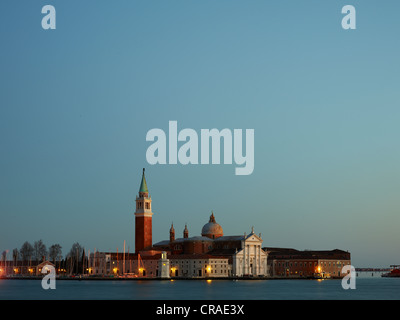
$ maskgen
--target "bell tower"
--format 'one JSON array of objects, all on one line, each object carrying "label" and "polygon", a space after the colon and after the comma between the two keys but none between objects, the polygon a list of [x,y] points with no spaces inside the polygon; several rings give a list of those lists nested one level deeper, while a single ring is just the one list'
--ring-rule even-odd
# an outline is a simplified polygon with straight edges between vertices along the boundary
[{"label": "bell tower", "polygon": [[152,246],[152,217],[151,204],[152,200],[149,194],[145,177],[145,170],[143,167],[143,172],[142,179],[139,191],[139,196],[136,197],[135,225],[135,254],[147,247]]},{"label": "bell tower", "polygon": [[175,231],[173,226],[173,222],[170,229],[170,242],[176,241],[175,240]]},{"label": "bell tower", "polygon": [[185,224],[185,227],[183,232],[183,236],[184,238],[188,238],[189,236],[189,232],[187,226],[187,224]]}]

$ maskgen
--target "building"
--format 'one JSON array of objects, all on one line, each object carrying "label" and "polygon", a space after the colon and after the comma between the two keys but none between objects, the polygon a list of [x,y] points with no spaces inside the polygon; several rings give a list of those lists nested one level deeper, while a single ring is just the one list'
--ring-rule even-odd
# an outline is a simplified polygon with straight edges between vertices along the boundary
[{"label": "building", "polygon": [[158,277],[165,279],[171,278],[170,277],[172,272],[172,268],[170,268],[170,261],[167,257],[167,256],[166,252],[162,252],[161,257],[158,261],[158,268],[157,273]]},{"label": "building", "polygon": [[[189,237],[189,230],[187,225],[185,225],[182,238],[175,238],[175,229],[172,223],[169,232],[169,239],[150,245],[152,237],[151,232],[152,215],[151,208],[151,196],[150,198],[144,171],[139,191],[139,196],[136,200],[135,225],[135,239],[138,239],[140,245],[135,245],[137,253],[143,254],[145,251],[164,252],[168,255],[172,271],[171,276],[195,277],[209,277],[216,276],[220,277],[233,276],[241,277],[244,276],[252,276],[263,277],[268,275],[267,254],[262,248],[262,241],[261,234],[257,236],[252,229],[249,235],[225,236],[221,225],[217,223],[213,211],[208,222],[202,227],[200,236]],[[146,222],[141,222],[142,217],[147,219]]]},{"label": "building", "polygon": [[343,276],[341,272],[343,266],[350,264],[350,253],[337,249],[329,251],[300,251],[289,248],[278,248],[262,247],[263,240],[260,234],[256,235],[253,227],[248,235],[225,235],[222,226],[217,222],[213,211],[208,221],[202,226],[200,235],[189,236],[189,229],[187,223],[183,229],[182,237],[177,238],[174,224],[169,228],[169,238],[152,244],[152,203],[143,168],[143,173],[138,195],[136,199],[135,220],[135,253],[95,252],[89,258],[88,273],[92,275],[124,275],[136,277],[185,278],[242,277],[311,277],[317,274],[328,275],[335,277]]},{"label": "building", "polygon": [[173,255],[169,256],[171,270],[170,277],[201,278],[207,277],[208,278],[223,278],[232,276],[232,266],[229,257],[225,256],[220,256],[205,254],[180,254],[178,255]]},{"label": "building", "polygon": [[[183,233],[183,238],[175,238],[175,230],[172,224],[169,233],[169,240],[165,240],[154,244],[152,248],[156,250],[163,250],[175,257],[184,255],[189,259],[199,259],[197,255],[205,255],[211,258],[213,257],[221,259],[226,258],[230,266],[228,275],[237,277],[250,276],[264,277],[268,275],[267,254],[262,248],[262,240],[261,235],[255,235],[253,227],[249,235],[224,236],[222,227],[217,223],[213,211],[209,220],[202,228],[201,236],[189,237],[189,232],[186,224]],[[201,272],[204,277],[206,272]],[[187,274],[193,274],[190,270]],[[222,261],[222,266],[226,263]],[[208,272],[207,276],[211,276]]]},{"label": "building", "polygon": [[309,250],[301,251],[290,248],[264,248],[264,250],[268,252],[269,262],[270,277],[294,277],[305,278],[314,277],[318,275],[332,277],[342,277],[344,276],[341,271],[344,266],[351,264],[350,253],[342,250],[337,249],[328,251],[317,251]]},{"label": "building", "polygon": [[133,253],[105,252],[94,252],[89,255],[88,262],[87,274],[94,276],[119,276],[124,275],[134,277],[155,277],[159,276],[159,261],[162,257],[160,252],[155,252],[154,254],[142,255]]},{"label": "building", "polygon": [[233,257],[233,268],[235,276],[244,276],[248,275],[261,276],[268,276],[268,269],[267,260],[268,254],[261,247],[262,244],[261,233],[258,237],[254,232],[254,228],[252,228],[252,231],[247,237],[245,235],[241,241],[240,250],[236,251]]},{"label": "building", "polygon": [[168,255],[166,251],[151,255],[129,254],[96,252],[90,254],[88,264],[87,274],[94,276],[119,276],[123,275],[128,277],[165,278],[220,278],[232,276],[232,266],[228,257],[203,254],[190,254]]},{"label": "building", "polygon": [[188,277],[192,278],[229,277],[234,276],[238,277],[247,276],[265,277],[268,273],[267,254],[262,248],[262,241],[261,234],[257,236],[252,229],[249,235],[225,236],[221,225],[217,224],[213,211],[208,222],[202,227],[200,236],[189,237],[189,230],[186,224],[181,238],[176,238],[173,223],[169,231],[169,239],[152,244],[152,203],[143,169],[142,179],[139,190],[139,194],[136,198],[135,221],[135,253],[95,252],[90,255],[88,261],[88,274],[100,276],[111,275],[126,275],[136,277],[168,277],[165,268],[169,264],[169,277]]},{"label": "building", "polygon": [[[0,277],[17,276],[41,276],[42,269],[47,265],[51,265],[49,266],[55,267],[55,264],[45,259],[41,262],[23,261],[22,260],[12,261],[0,261]],[[54,268],[57,274],[62,274],[65,270],[58,268]]]}]

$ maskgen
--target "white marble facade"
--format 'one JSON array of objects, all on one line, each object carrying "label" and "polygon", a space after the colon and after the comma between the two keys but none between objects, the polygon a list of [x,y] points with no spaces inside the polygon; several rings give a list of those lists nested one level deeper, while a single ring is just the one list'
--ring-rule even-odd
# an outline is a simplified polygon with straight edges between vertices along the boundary
[{"label": "white marble facade", "polygon": [[268,276],[267,258],[267,254],[261,247],[263,242],[260,236],[255,235],[253,230],[248,236],[245,236],[241,242],[241,249],[236,252],[233,256],[233,275],[238,277],[247,276]]}]

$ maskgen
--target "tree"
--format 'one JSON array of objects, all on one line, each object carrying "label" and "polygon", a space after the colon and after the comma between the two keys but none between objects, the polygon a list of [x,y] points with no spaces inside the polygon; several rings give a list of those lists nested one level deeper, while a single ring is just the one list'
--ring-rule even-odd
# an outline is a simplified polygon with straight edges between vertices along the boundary
[{"label": "tree", "polygon": [[5,263],[6,261],[8,250],[4,251],[2,253],[2,258],[1,258]]},{"label": "tree", "polygon": [[47,249],[45,245],[42,241],[43,240],[39,240],[34,242],[34,247],[33,245],[34,250],[33,254],[36,261],[37,262],[39,262],[42,258],[47,256]]},{"label": "tree", "polygon": [[51,261],[55,263],[57,260],[61,258],[62,252],[62,247],[58,244],[53,244],[49,249],[49,256],[51,260]]},{"label": "tree", "polygon": [[79,267],[79,261],[81,258],[83,254],[83,247],[77,242],[72,245],[72,246],[67,256],[68,260],[68,266],[70,274],[73,273],[79,273],[80,268]]},{"label": "tree", "polygon": [[15,263],[18,259],[19,257],[19,251],[16,247],[14,250],[13,248],[13,259]]},{"label": "tree", "polygon": [[85,271],[85,270],[88,266],[88,262],[84,248],[83,251],[81,259],[81,267],[80,271],[81,270],[84,275]]},{"label": "tree", "polygon": [[83,251],[83,247],[77,242],[73,244],[69,253],[68,256],[72,257],[77,260],[78,259],[82,256]]},{"label": "tree", "polygon": [[32,245],[28,242],[26,241],[22,246],[20,250],[20,254],[23,261],[27,261],[31,259],[33,254],[34,249]]}]

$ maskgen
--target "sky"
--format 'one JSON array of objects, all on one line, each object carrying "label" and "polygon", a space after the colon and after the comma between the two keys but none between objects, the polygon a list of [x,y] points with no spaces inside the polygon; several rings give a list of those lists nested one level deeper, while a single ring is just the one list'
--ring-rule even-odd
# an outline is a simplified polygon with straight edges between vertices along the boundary
[{"label": "sky", "polygon": [[[306,1],[229,0],[119,1],[51,1],[56,10],[56,30],[43,30],[41,8],[50,1],[5,0],[0,3],[0,251],[20,248],[25,241],[33,242],[41,239],[48,247],[58,242],[66,255],[74,242],[78,242],[87,250],[112,251],[134,249],[134,217],[135,203],[144,167],[153,209],[153,243],[167,239],[172,221],[179,238],[187,222],[190,236],[198,236],[212,212],[226,235],[248,234],[253,226],[256,233],[262,233],[263,246],[323,250],[340,249],[350,251],[354,267],[385,267],[399,263],[400,189],[400,89],[399,2],[394,0]],[[147,131],[161,127],[168,135],[168,122],[176,120],[179,129],[251,129],[255,131],[254,172],[250,175],[235,175],[235,164],[185,165],[179,164],[151,165],[146,161]],[[343,5],[356,7],[356,30],[344,30],[341,25]]]}]

